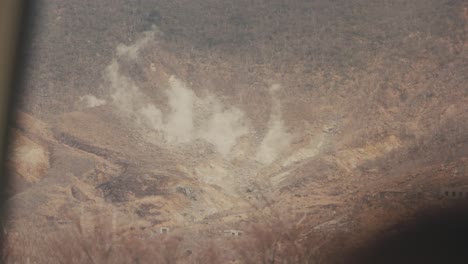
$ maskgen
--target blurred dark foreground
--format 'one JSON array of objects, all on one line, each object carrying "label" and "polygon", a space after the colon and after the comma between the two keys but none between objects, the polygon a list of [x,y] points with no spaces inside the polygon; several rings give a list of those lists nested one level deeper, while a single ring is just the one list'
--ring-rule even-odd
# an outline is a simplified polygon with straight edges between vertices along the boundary
[{"label": "blurred dark foreground", "polygon": [[392,231],[384,234],[377,234],[363,245],[349,252],[347,257],[337,261],[339,263],[375,263],[403,263],[468,263],[468,205],[465,203],[456,203],[444,208],[436,207],[424,209],[417,213],[413,219],[407,222],[394,224]]}]

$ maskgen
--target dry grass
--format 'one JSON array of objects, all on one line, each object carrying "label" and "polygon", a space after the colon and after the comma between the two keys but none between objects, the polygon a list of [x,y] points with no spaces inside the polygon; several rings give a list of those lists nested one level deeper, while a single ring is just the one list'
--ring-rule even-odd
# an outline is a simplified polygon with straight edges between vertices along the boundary
[{"label": "dry grass", "polygon": [[315,264],[348,263],[445,263],[438,260],[451,260],[446,263],[466,263],[467,232],[466,223],[468,216],[466,212],[466,203],[443,209],[437,207],[424,210],[415,215],[415,220],[409,222],[406,220],[374,234],[374,238],[361,240],[356,239],[359,232],[355,231],[352,237],[337,230],[330,229],[323,232],[316,232],[305,218],[298,220],[286,220],[276,217],[265,223],[253,224],[243,230],[245,235],[238,237],[222,237],[212,238],[198,237],[184,238],[173,235],[143,236],[127,233],[112,233],[108,226],[102,224],[90,235],[78,226],[55,232],[38,231],[37,226],[22,225],[21,232],[8,232],[3,250],[3,263],[160,263],[164,264],[177,263],[217,264],[221,263],[270,264],[285,264],[294,263]]},{"label": "dry grass", "polygon": [[263,224],[255,224],[246,229],[244,236],[233,238],[220,238],[202,243],[201,247],[190,249],[183,245],[184,238],[172,235],[138,236],[134,234],[126,233],[114,234],[106,224],[99,224],[93,233],[89,234],[78,225],[53,232],[38,231],[37,227],[30,226],[18,232],[11,232],[7,234],[3,251],[3,263],[150,263],[161,263],[165,264],[180,263],[263,263],[267,264],[286,263],[320,263],[315,261],[317,258],[316,241],[309,236],[310,230],[306,225],[300,222],[290,225],[283,221],[276,220]]},{"label": "dry grass", "polygon": [[295,225],[289,228],[283,221],[276,221],[268,224],[258,224],[251,227],[249,231],[251,232],[246,241],[238,241],[235,245],[236,252],[242,263],[262,263],[266,264],[285,263],[315,263],[313,260],[313,245],[308,245],[307,233],[308,229],[301,225]]},{"label": "dry grass", "polygon": [[168,264],[177,263],[177,253],[179,244],[183,241],[181,237],[162,235],[158,237],[154,236],[138,236],[134,234],[116,234],[112,233],[108,225],[102,224],[98,225],[92,233],[85,232],[79,225],[75,225],[51,232],[47,232],[45,228],[39,231],[38,227],[32,225],[24,227],[18,232],[9,232],[5,237],[2,260],[5,263],[121,263],[161,263]]}]

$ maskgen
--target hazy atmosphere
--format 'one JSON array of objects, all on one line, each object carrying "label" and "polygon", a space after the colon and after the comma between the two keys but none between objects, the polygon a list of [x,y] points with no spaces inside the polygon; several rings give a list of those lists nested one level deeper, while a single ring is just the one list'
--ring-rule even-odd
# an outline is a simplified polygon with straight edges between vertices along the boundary
[{"label": "hazy atmosphere", "polygon": [[[270,0],[94,0],[40,0],[33,16],[35,27],[26,51],[25,86],[17,106],[8,163],[12,180],[9,192],[9,214],[3,229],[5,234],[4,263],[367,263],[352,260],[348,255],[377,238],[396,233],[423,208],[444,208],[468,198],[468,3],[462,0],[296,0],[292,1]],[[429,263],[418,258],[375,263]]]}]

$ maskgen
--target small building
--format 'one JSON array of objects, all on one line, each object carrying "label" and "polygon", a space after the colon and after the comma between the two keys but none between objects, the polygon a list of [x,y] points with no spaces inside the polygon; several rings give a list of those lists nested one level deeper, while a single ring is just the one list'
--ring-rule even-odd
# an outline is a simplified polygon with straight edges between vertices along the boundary
[{"label": "small building", "polygon": [[236,230],[224,230],[223,232],[225,236],[242,236],[243,232],[244,231]]},{"label": "small building", "polygon": [[400,198],[406,196],[407,193],[405,191],[396,189],[387,189],[379,192],[379,196],[381,199],[385,199]]},{"label": "small building", "polygon": [[167,227],[160,227],[159,229],[159,233],[164,234],[166,234],[170,232],[170,229]]},{"label": "small building", "polygon": [[448,187],[446,187],[441,189],[441,196],[448,199],[468,199],[468,185],[464,185],[466,186]]}]

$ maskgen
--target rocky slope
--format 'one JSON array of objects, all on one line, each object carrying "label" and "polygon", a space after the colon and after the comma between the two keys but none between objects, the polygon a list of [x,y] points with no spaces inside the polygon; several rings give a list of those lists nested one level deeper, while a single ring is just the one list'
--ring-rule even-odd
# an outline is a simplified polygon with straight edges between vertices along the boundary
[{"label": "rocky slope", "polygon": [[16,127],[10,162],[18,186],[13,187],[11,223],[22,221],[47,224],[53,220],[78,221],[74,214],[91,218],[114,217],[115,229],[128,231],[137,227],[155,231],[165,225],[192,233],[243,227],[249,223],[268,220],[277,216],[301,219],[305,215],[315,231],[333,240],[333,229],[365,235],[427,204],[438,202],[440,187],[465,184],[468,163],[467,8],[463,1],[298,1],[288,4],[278,1],[128,1],[120,0],[109,4],[104,1],[47,1],[38,14],[39,24],[28,69],[29,76]]}]

